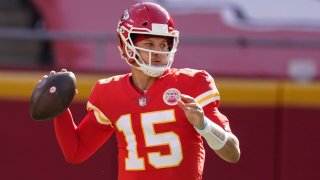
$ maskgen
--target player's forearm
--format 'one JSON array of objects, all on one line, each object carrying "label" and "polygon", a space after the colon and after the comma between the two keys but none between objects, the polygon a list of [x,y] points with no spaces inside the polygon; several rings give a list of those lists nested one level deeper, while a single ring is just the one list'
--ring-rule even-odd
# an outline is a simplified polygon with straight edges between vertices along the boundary
[{"label": "player's forearm", "polygon": [[239,142],[237,138],[232,133],[228,132],[227,132],[221,127],[210,120],[206,117],[204,119],[205,124],[204,127],[200,129],[196,128],[197,132],[203,137],[211,148],[216,151],[216,152],[220,157],[229,162],[237,162],[239,159],[240,155]]},{"label": "player's forearm", "polygon": [[239,161],[240,157],[240,153],[239,142],[236,136],[235,136],[231,133],[229,133],[227,142],[226,143],[223,148],[222,148],[219,150],[215,150],[216,154],[223,159],[228,162],[235,163]]},{"label": "player's forearm", "polygon": [[73,119],[70,111],[69,109],[65,111],[65,112],[58,116],[54,118],[54,125],[56,137],[62,151],[66,160],[71,163],[76,163],[74,157],[75,157],[78,150],[78,137],[76,129],[77,128],[73,121]]},{"label": "player's forearm", "polygon": [[54,122],[57,139],[65,157],[66,161],[73,164],[80,163],[86,160],[98,149],[99,149],[106,140],[109,139],[113,132],[113,129],[107,126],[98,123],[95,118],[92,111],[87,114],[81,121],[78,127],[74,124],[73,119],[71,113],[69,109],[61,115],[55,118]]}]

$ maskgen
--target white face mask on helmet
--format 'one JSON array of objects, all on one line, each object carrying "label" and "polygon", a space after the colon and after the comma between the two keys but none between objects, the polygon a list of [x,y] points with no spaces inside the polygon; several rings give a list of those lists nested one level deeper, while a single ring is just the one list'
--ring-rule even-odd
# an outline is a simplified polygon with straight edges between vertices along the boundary
[{"label": "white face mask on helmet", "polygon": [[[118,46],[121,55],[126,61],[129,65],[140,70],[147,75],[153,77],[157,77],[162,75],[166,70],[170,68],[173,62],[175,53],[177,50],[178,41],[179,37],[179,32],[175,30],[173,20],[165,9],[158,5],[153,3],[138,3],[125,11],[120,20],[118,24],[117,32],[118,36]],[[139,35],[139,34],[155,36],[163,36],[168,38],[169,51],[156,51],[142,48],[135,46],[132,39],[132,35]],[[162,54],[166,59],[165,63],[161,65],[151,65],[151,57],[152,53]],[[137,50],[142,51],[149,53],[149,59],[145,62],[141,60],[141,57]],[[136,65],[133,65],[133,62],[136,62]]]}]

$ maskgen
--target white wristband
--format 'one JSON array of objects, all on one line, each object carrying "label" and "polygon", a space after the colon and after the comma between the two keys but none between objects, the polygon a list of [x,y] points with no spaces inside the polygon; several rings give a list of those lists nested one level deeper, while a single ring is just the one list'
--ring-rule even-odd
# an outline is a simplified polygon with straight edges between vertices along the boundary
[{"label": "white wristband", "polygon": [[203,119],[205,120],[205,124],[203,129],[198,129],[195,127],[194,127],[199,134],[206,140],[208,144],[212,149],[217,150],[221,149],[226,143],[228,139],[227,134],[227,132],[221,127],[210,120],[206,117]]}]

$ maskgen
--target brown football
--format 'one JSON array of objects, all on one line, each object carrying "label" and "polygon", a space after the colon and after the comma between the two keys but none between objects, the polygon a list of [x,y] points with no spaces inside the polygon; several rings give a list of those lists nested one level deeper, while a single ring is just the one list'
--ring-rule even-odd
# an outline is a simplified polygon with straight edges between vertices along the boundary
[{"label": "brown football", "polygon": [[33,120],[38,121],[42,121],[51,119],[56,116],[57,116],[66,110],[70,105],[76,93],[76,80],[75,75],[71,72],[58,72],[53,74],[42,80],[38,83],[32,93],[30,100],[30,113]]}]

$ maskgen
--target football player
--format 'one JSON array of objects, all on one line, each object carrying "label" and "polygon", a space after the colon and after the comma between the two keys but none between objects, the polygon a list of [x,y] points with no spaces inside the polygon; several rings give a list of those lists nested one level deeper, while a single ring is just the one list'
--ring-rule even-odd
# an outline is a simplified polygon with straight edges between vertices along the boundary
[{"label": "football player", "polygon": [[88,112],[78,126],[74,124],[71,111],[69,109],[54,119],[55,131],[60,146],[67,161],[71,163],[80,163],[86,160],[104,144],[112,134],[116,134],[118,153],[118,180],[146,179],[161,180],[174,180],[178,179],[189,180],[197,180],[202,178],[205,156],[204,141],[213,149],[207,153],[215,153],[226,161],[234,163],[238,161],[240,157],[239,141],[231,131],[228,118],[218,111],[220,96],[213,78],[204,70],[186,69],[176,69],[171,67],[179,40],[179,33],[176,29],[173,20],[167,11],[160,5],[147,2],[142,2],[134,5],[125,11],[121,17],[117,29],[118,47],[123,58],[131,67],[130,73],[99,80],[94,87],[88,100],[87,105]]}]

